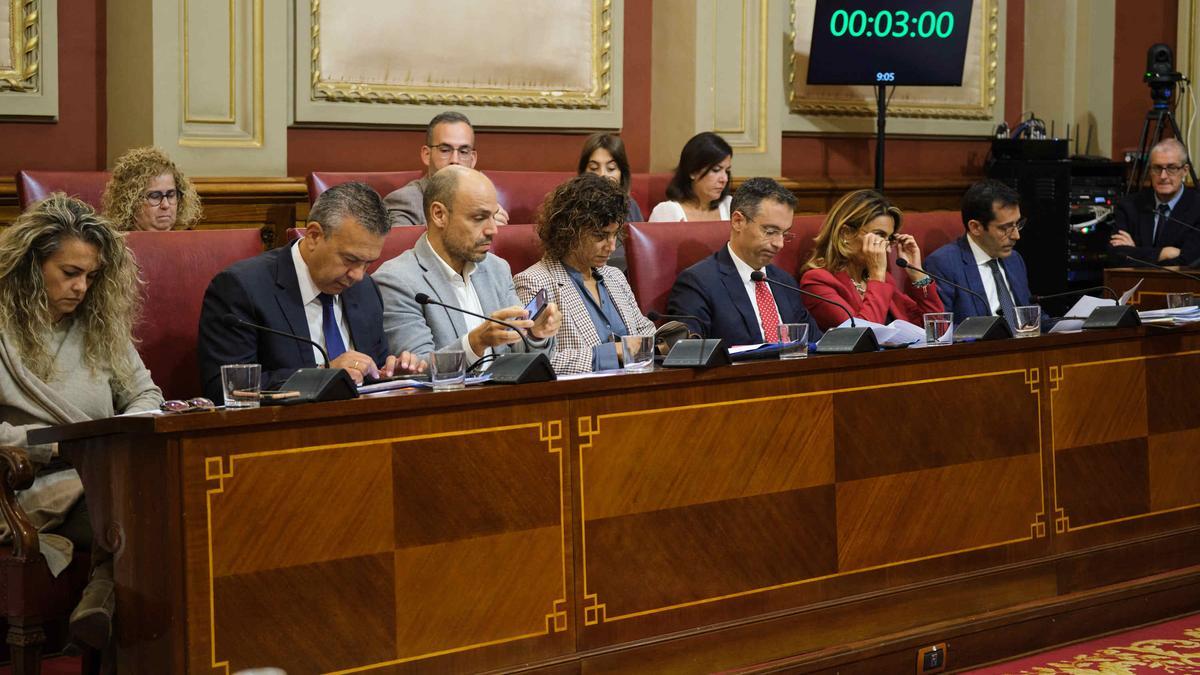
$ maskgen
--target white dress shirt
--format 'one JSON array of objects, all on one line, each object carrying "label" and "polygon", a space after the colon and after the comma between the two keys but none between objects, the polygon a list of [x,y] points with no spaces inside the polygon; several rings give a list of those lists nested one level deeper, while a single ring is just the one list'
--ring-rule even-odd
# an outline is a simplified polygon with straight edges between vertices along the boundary
[{"label": "white dress shirt", "polygon": [[[740,259],[729,244],[726,245],[743,284],[756,318],[759,324],[761,334],[765,336],[766,332],[761,321],[761,314],[757,305],[756,284],[751,278],[751,274],[756,270],[747,263]],[[776,327],[781,321],[778,312],[778,301],[775,300],[776,309],[775,314]],[[766,284],[766,288],[774,300],[773,290],[770,283],[764,280],[762,283]],[[763,269],[764,276],[767,273]]]},{"label": "white dress shirt", "polygon": [[[324,331],[324,317],[323,306],[319,297],[321,291],[315,285],[308,267],[301,255],[298,240],[291,248],[291,254],[296,271],[299,288],[308,326],[310,339],[325,346]],[[347,350],[353,349],[347,323],[343,313],[340,295],[333,295],[333,309],[339,331]],[[324,357],[317,348],[313,347],[315,363],[324,364]]]},{"label": "white dress shirt", "polygon": [[[968,235],[967,240],[972,251],[989,305],[990,315],[995,316],[1001,307],[1001,305],[992,270],[989,263],[993,258],[986,252]],[[1017,301],[1011,291],[1011,285],[1008,281],[1005,269],[1001,260],[999,268],[1005,284],[1009,286],[1008,291],[1015,307]]]},{"label": "white dress shirt", "polygon": [[[467,261],[464,266],[463,274],[459,274],[442,259],[436,250],[432,250],[437,264],[437,270],[444,275],[455,294],[455,303],[458,308],[479,314],[485,314],[481,305],[478,295],[471,282],[471,276],[476,268],[475,263]],[[468,366],[492,352],[490,347],[486,348],[482,354],[476,354],[470,346],[469,333],[481,324],[484,320],[468,314],[462,314],[467,333],[462,336],[461,341]]]}]

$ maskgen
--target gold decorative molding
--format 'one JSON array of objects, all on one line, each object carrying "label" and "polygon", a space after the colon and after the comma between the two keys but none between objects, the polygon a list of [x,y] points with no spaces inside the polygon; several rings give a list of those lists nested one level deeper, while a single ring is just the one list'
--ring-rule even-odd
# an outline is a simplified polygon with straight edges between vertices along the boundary
[{"label": "gold decorative molding", "polygon": [[[997,99],[999,57],[999,0],[977,0],[983,16],[982,31],[979,41],[981,71],[979,93],[970,104],[931,101],[909,102],[900,101],[888,106],[889,117],[925,118],[963,120],[992,120]],[[795,43],[798,23],[797,0],[789,0],[790,17],[788,71],[787,75],[789,106],[790,112],[810,115],[872,117],[876,115],[875,100],[864,98],[856,100],[816,96],[798,96],[796,89],[798,70]]]},{"label": "gold decorative molding", "polygon": [[609,107],[612,88],[613,44],[613,0],[589,0],[592,10],[591,88],[587,91],[534,91],[490,87],[434,86],[416,86],[363,82],[338,82],[325,79],[320,68],[321,44],[321,0],[310,0],[310,80],[311,100],[344,103],[395,104],[482,107],[540,108],[551,109],[600,109]]},{"label": "gold decorative molding", "polygon": [[31,92],[39,88],[39,72],[41,45],[41,14],[39,10],[39,0],[8,0],[9,20],[9,57],[7,63],[9,68],[0,70],[0,91]]}]

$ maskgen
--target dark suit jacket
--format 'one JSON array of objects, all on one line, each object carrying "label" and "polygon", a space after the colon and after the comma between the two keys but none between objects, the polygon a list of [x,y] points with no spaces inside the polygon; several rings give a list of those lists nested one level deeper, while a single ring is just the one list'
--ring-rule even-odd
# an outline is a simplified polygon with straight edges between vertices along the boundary
[{"label": "dark suit jacket", "polygon": [[[757,316],[744,288],[727,246],[722,246],[717,252],[686,269],[678,277],[670,292],[667,312],[671,314],[696,316],[699,322],[688,319],[685,323],[702,336],[720,338],[729,346],[762,343],[763,339]],[[819,339],[822,333],[805,308],[799,293],[774,284],[771,290],[783,323],[807,323],[809,327],[808,340],[813,341]],[[793,277],[774,265],[768,265],[764,270],[767,278],[793,286],[797,285]]]},{"label": "dark suit jacket", "polygon": [[[1164,265],[1194,265],[1200,257],[1200,232],[1189,229],[1180,223],[1168,220],[1159,228],[1157,246],[1152,241],[1154,227],[1156,200],[1152,189],[1147,188],[1123,199],[1118,205],[1115,215],[1116,229],[1127,231],[1135,242],[1135,246],[1110,247],[1110,263],[1114,266],[1128,266],[1132,264],[1124,258],[1130,256]],[[1175,207],[1169,217],[1200,226],[1200,199],[1194,189],[1185,187],[1181,196]],[[1181,252],[1179,258],[1159,261],[1158,257],[1162,248],[1168,246],[1178,247]]]},{"label": "dark suit jacket", "polygon": [[[262,388],[276,389],[299,368],[317,366],[311,344],[241,326],[226,326],[222,320],[225,315],[232,314],[251,322],[305,337],[310,336],[290,247],[282,247],[231,265],[213,279],[205,293],[200,318],[198,342],[198,357],[204,394],[219,404],[223,397],[219,368],[224,364],[259,363],[262,367]],[[382,302],[376,286],[369,276],[340,294],[343,312],[354,348],[381,363],[387,358],[387,345],[382,328]]]},{"label": "dark suit jacket", "polygon": [[[968,288],[986,298],[978,266],[965,235],[941,247],[925,259],[925,268],[933,275],[945,278],[961,286]],[[938,283],[937,289],[947,311],[953,311],[955,323],[972,316],[991,316],[991,311],[984,300],[946,284]],[[1016,306],[1031,305],[1026,267],[1020,254],[1014,250],[1012,254],[1001,261]],[[1046,329],[1045,316],[1043,316],[1043,330]]]}]

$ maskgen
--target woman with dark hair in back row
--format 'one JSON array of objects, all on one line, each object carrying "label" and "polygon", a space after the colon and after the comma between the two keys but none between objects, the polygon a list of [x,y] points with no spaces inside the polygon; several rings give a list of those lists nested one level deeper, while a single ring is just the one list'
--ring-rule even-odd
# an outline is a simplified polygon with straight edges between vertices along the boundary
[{"label": "woman with dark hair in back row", "polygon": [[717,134],[710,132],[703,132],[691,138],[683,147],[678,165],[666,191],[669,200],[655,206],[650,216],[649,221],[713,221],[730,219],[732,149],[728,143]]},{"label": "woman with dark hair in back row", "polygon": [[[645,222],[639,204],[630,196],[630,187],[632,176],[623,141],[617,136],[605,133],[597,133],[589,136],[584,145],[579,160],[577,175],[589,173],[608,179],[618,184],[628,198],[628,222]],[[625,272],[627,267],[623,241],[617,239],[616,247],[609,259],[608,264]]]}]

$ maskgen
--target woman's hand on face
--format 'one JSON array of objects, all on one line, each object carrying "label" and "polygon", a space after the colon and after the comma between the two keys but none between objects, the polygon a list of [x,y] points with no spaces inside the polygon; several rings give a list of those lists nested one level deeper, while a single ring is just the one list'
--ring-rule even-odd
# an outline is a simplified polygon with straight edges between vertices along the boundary
[{"label": "woman's hand on face", "polygon": [[[922,267],[921,261],[922,261],[920,249],[914,237],[909,234],[898,234],[894,236],[898,257],[904,260],[911,265],[917,267]],[[910,269],[910,274],[913,273]]]},{"label": "woman's hand on face", "polygon": [[886,280],[887,266],[887,257],[888,241],[873,233],[866,233],[863,237],[863,245],[862,249],[866,264],[868,279],[882,282]]}]

